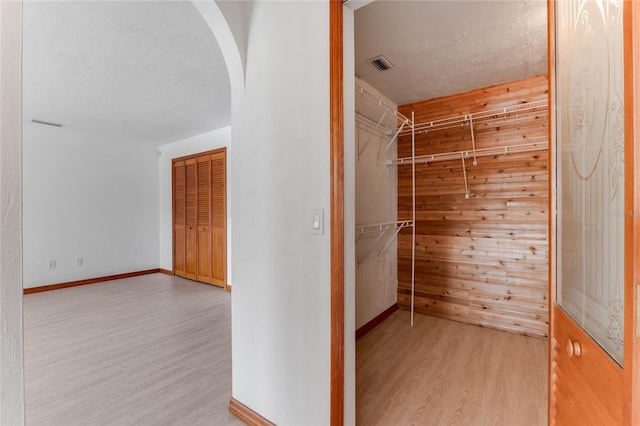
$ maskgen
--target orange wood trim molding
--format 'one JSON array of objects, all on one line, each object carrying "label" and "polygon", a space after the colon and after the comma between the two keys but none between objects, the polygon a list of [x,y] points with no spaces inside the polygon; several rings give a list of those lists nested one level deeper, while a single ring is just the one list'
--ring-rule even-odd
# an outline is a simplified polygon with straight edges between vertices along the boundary
[{"label": "orange wood trim molding", "polygon": [[330,364],[330,426],[341,426],[344,422],[344,268],[344,109],[343,76],[343,0],[329,0],[329,40],[330,62],[330,195],[331,199],[330,214],[331,266],[331,339]]},{"label": "orange wood trim molding", "polygon": [[549,312],[548,367],[548,424],[551,426],[555,425],[555,392],[553,344],[555,329],[554,306],[556,299],[556,183],[556,122],[555,118],[556,110],[556,100],[555,37],[555,0],[548,0],[547,4],[548,36],[548,70],[549,92],[549,137],[548,141],[549,151],[549,160],[548,164],[549,170],[549,234],[548,238],[549,268],[549,287],[548,292]]},{"label": "orange wood trim molding", "polygon": [[398,304],[394,302],[394,304],[365,324],[356,330],[355,336],[357,341],[358,340],[376,327],[395,312],[398,310]]},{"label": "orange wood trim molding", "polygon": [[275,426],[275,424],[266,419],[245,405],[238,401],[232,397],[229,403],[229,412],[239,419],[245,423],[250,426]]},{"label": "orange wood trim molding", "polygon": [[161,272],[160,268],[146,270],[99,277],[75,281],[55,284],[23,289],[23,294],[29,294],[66,288],[91,284],[127,278],[150,274]]},{"label": "orange wood trim molding", "polygon": [[624,144],[625,202],[625,211],[633,213],[625,215],[625,219],[624,324],[624,360],[623,364],[624,384],[624,401],[623,424],[640,424],[640,372],[638,367],[640,358],[640,344],[638,324],[638,285],[640,285],[640,265],[637,261],[640,244],[640,187],[638,180],[640,173],[640,150],[638,146],[638,134],[640,134],[640,120],[637,116],[640,112],[640,85],[638,74],[640,70],[640,12],[640,4],[636,1],[625,1],[623,5],[624,85],[624,122],[625,140]]},{"label": "orange wood trim molding", "polygon": [[225,290],[229,292],[233,291],[232,290],[232,285],[230,284],[226,284],[225,286]]},{"label": "orange wood trim molding", "polygon": [[171,270],[169,270],[161,268],[159,270],[160,273],[173,276],[174,274],[175,273]]}]

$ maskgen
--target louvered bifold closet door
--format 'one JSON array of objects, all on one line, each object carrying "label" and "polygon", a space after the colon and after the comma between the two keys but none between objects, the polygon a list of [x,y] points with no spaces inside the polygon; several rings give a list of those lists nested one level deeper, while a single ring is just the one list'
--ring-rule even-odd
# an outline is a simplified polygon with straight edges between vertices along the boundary
[{"label": "louvered bifold closet door", "polygon": [[197,261],[197,232],[196,228],[197,210],[197,167],[195,159],[186,160],[186,270],[185,277],[191,279],[196,279]]},{"label": "louvered bifold closet door", "polygon": [[174,220],[174,269],[176,275],[186,276],[186,232],[185,228],[186,222],[186,169],[184,161],[178,161],[174,163],[174,204],[173,208]]},{"label": "louvered bifold closet door", "polygon": [[197,238],[198,242],[197,261],[197,280],[203,282],[212,283],[212,267],[211,224],[211,155],[206,155],[197,158],[197,182],[198,188],[197,192],[198,196],[197,201]]},{"label": "louvered bifold closet door", "polygon": [[224,151],[211,155],[211,227],[212,249],[212,283],[217,285],[224,286],[226,282],[226,176],[226,156]]}]

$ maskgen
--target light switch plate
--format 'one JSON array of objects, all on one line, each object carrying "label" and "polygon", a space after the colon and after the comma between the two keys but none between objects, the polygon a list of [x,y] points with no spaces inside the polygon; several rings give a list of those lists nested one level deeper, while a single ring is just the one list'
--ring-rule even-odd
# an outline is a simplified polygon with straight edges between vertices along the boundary
[{"label": "light switch plate", "polygon": [[311,222],[312,234],[317,235],[324,235],[324,209],[312,209]]}]

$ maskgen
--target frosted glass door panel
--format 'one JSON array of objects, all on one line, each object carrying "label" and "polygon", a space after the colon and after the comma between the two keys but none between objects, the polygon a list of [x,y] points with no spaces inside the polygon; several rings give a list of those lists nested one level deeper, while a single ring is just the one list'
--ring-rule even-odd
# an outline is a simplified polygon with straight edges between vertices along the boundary
[{"label": "frosted glass door panel", "polygon": [[561,0],[556,2],[557,164],[558,215],[557,220],[558,263],[557,278],[557,302],[618,364],[622,365],[623,352],[624,210],[624,142],[622,1],[589,1]]}]

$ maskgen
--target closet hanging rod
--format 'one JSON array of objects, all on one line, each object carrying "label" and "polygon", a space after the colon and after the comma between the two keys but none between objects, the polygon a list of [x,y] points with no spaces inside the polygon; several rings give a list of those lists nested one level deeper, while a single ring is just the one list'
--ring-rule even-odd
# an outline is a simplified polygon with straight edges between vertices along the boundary
[{"label": "closet hanging rod", "polygon": [[[468,159],[473,157],[472,151],[455,151],[453,152],[443,153],[428,155],[416,156],[414,161],[411,157],[400,158],[393,160],[387,160],[386,165],[402,165],[421,164],[425,164],[442,161],[460,160],[461,158]],[[544,151],[548,149],[548,142],[542,143],[523,144],[500,147],[477,149],[475,152],[475,157],[487,157],[501,155],[506,155],[540,151]]]},{"label": "closet hanging rod", "polygon": [[[461,115],[415,124],[415,133],[423,133],[431,131],[441,130],[468,125],[471,121],[475,123],[487,122],[492,120],[503,119],[505,115],[516,114],[528,114],[535,113],[548,114],[548,100],[540,100],[511,106]],[[405,130],[399,136],[406,136],[411,134],[411,130]]]},{"label": "closet hanging rod", "polygon": [[396,117],[399,123],[405,123],[410,124],[411,120],[398,111],[397,109],[387,104],[377,96],[361,86],[356,82],[355,85],[356,93],[375,105],[383,111],[387,111],[392,114]]}]

